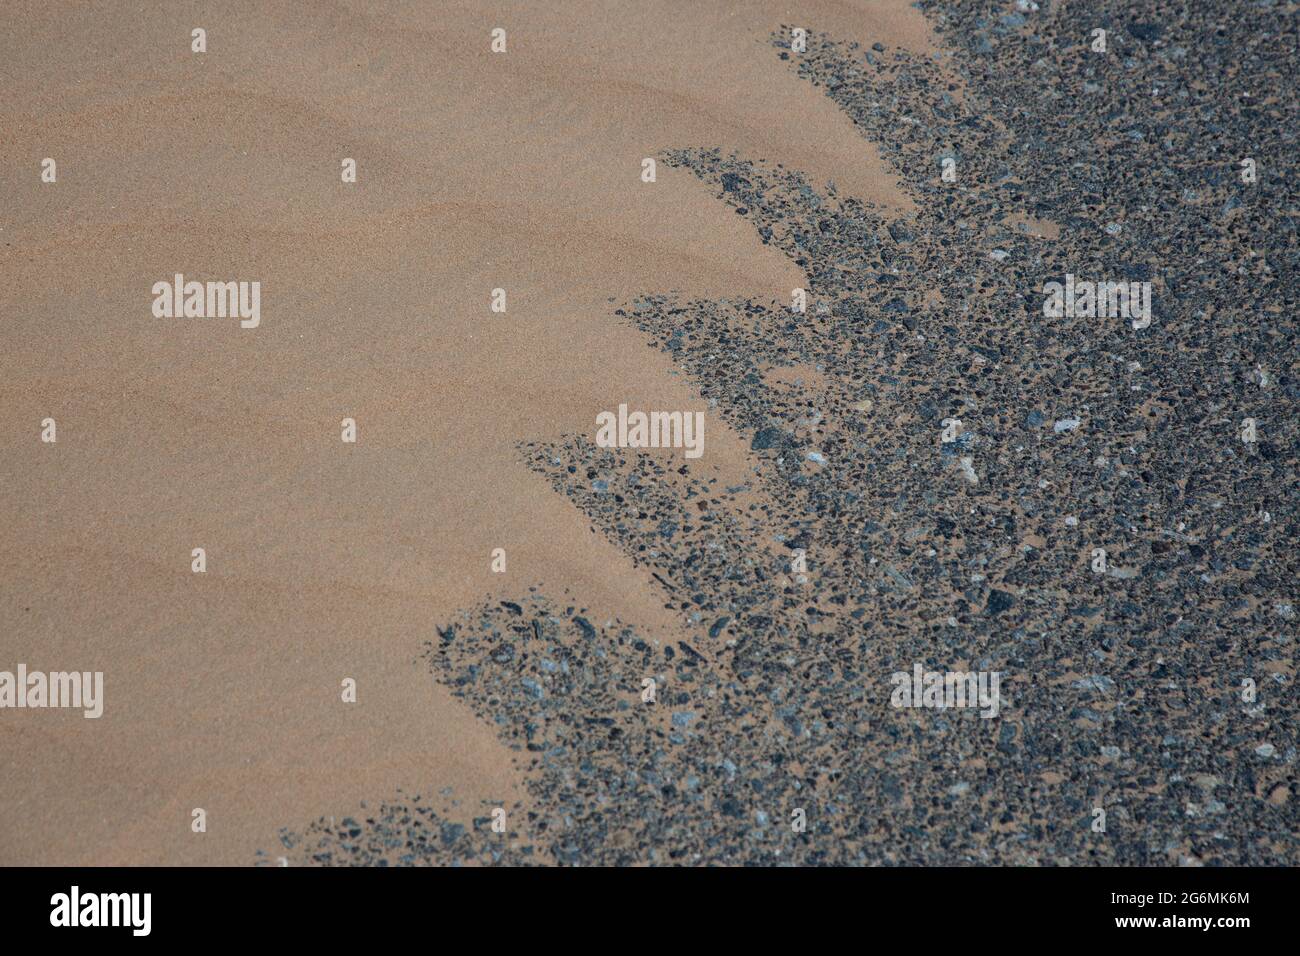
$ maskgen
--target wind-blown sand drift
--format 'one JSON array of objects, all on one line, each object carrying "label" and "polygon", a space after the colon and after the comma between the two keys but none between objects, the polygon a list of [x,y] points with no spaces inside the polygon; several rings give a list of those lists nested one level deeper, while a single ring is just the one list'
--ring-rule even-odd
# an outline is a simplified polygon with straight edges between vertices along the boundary
[{"label": "wind-blown sand drift", "polygon": [[[104,718],[34,710],[3,713],[3,862],[572,863],[1295,862],[1294,625],[1295,444],[1294,295],[1293,148],[1277,44],[1295,35],[1265,10],[1217,54],[1215,20],[1078,4],[987,19],[958,5],[916,8],[809,4],[796,25],[778,4],[614,10],[596,24],[579,12],[427,13],[335,5],[325,14],[169,10],[163,17],[18,10],[3,43],[18,111],[5,147],[6,380],[4,589],[0,617],[4,661],[105,672]],[[260,280],[261,322],[153,317],[148,289],[173,275]],[[705,413],[706,453],[597,447],[593,421],[618,405]],[[1042,287],[1071,274],[1153,284],[1149,326],[1084,315],[1044,316]],[[999,674],[999,708],[900,707],[891,675]],[[1110,28],[1111,54],[1087,56],[1094,25]],[[1247,185],[1236,172],[1245,154],[1272,172]],[[208,52],[192,55],[187,36],[208,18]],[[37,178],[42,156],[60,157],[56,184]],[[34,437],[47,415],[60,423],[55,445]],[[357,183],[339,182],[340,158],[358,158]],[[508,52],[489,51],[495,26],[508,29]],[[357,421],[357,443],[338,441],[343,417]],[[809,29],[806,50],[791,50],[792,26]],[[1243,443],[1242,417],[1263,429]]]}]

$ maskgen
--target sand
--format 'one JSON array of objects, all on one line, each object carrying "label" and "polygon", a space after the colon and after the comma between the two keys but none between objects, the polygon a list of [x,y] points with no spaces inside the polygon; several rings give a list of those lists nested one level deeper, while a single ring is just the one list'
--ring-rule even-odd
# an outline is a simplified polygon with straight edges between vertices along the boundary
[{"label": "sand", "polygon": [[[786,165],[897,215],[911,208],[878,154],[831,101],[772,57],[768,33],[801,17],[846,39],[930,50],[927,22],[903,2],[501,5],[262,4],[103,5],[8,3],[0,13],[0,65],[6,90],[0,146],[0,311],[5,345],[0,461],[6,507],[0,530],[0,668],[103,670],[107,689],[103,719],[53,709],[0,712],[0,864],[246,864],[288,824],[357,813],[360,801],[421,793],[455,821],[524,798],[517,756],[417,661],[421,644],[460,607],[538,587],[667,638],[683,624],[657,585],[522,462],[516,444],[592,432],[595,413],[618,406],[706,409],[674,364],[611,311],[646,290],[783,300],[807,278],[689,173],[660,163],[655,184],[640,182],[641,159],[702,142]],[[262,325],[249,330],[228,319],[154,319],[150,286],[179,272],[190,278],[261,281]],[[707,467],[729,482],[752,468],[746,442],[709,416]],[[508,53],[489,52],[490,29],[505,27]],[[358,182],[340,182],[341,158],[357,159]],[[190,52],[191,28],[207,29],[207,53]],[[357,420],[357,444],[340,442],[342,418]],[[57,183],[40,182],[42,158],[57,159]],[[57,444],[38,440],[46,416],[58,421]],[[190,572],[193,547],[207,549],[207,573]],[[491,573],[491,550],[506,549],[508,573]],[[507,289],[506,314],[488,310],[495,287]],[[207,811],[207,832],[191,832],[192,809]],[[357,703],[341,701],[343,679],[357,681]]]}]

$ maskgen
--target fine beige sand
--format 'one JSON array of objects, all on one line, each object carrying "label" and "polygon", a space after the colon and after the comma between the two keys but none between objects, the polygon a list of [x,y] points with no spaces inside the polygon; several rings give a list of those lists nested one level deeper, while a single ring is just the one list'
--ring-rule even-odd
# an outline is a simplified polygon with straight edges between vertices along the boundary
[{"label": "fine beige sand", "polygon": [[[909,205],[872,147],[833,104],[776,58],[767,36],[784,23],[924,52],[932,41],[922,16],[899,1],[392,4],[6,3],[0,11],[0,271],[0,321],[4,350],[0,426],[0,669],[104,671],[105,716],[55,710],[0,710],[0,864],[248,864],[278,831],[402,793],[425,795],[456,820],[525,796],[512,753],[417,661],[421,644],[457,610],[489,596],[516,597],[533,585],[665,636],[680,626],[652,580],[518,460],[516,442],[593,433],[596,412],[617,407],[705,409],[668,358],[612,313],[632,296],[657,292],[785,300],[804,277],[691,175],[660,164],[656,184],[640,182],[640,160],[677,146],[712,146],[795,168],[848,194],[903,212]],[[180,272],[188,278],[261,281],[261,327],[241,330],[236,319],[155,319],[149,287]],[[704,464],[733,482],[748,473],[746,445],[710,414]],[[489,52],[491,28],[507,29],[508,53]],[[340,182],[341,158],[357,159],[358,183]],[[507,289],[507,314],[488,310],[493,287]],[[190,573],[193,547],[208,551],[207,574]],[[340,442],[342,418],[357,419],[358,443]],[[208,53],[190,52],[192,28],[206,28]],[[40,182],[42,158],[57,159],[57,183]],[[506,549],[508,573],[490,573],[490,552]],[[43,418],[57,420],[57,444],[39,441]],[[207,810],[207,833],[191,833],[192,808]],[[341,702],[340,682],[356,679],[358,703]]]}]

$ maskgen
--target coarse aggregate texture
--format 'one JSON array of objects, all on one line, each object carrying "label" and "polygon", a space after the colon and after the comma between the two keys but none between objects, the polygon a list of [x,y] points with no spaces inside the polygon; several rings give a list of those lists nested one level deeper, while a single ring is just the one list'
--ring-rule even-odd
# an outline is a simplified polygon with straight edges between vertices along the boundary
[{"label": "coarse aggregate texture", "polygon": [[[788,25],[773,33],[773,54],[828,94],[891,161],[917,206],[902,218],[807,181],[798,171],[715,148],[672,148],[661,158],[691,171],[809,277],[807,313],[777,301],[688,299],[652,292],[616,311],[676,361],[716,414],[750,440],[756,468],[746,485],[723,487],[692,462],[597,447],[587,436],[521,445],[521,457],[637,562],[699,631],[695,640],[661,642],[559,595],[534,594],[469,610],[429,639],[424,661],[528,762],[528,807],[508,808],[508,832],[451,826],[402,797],[366,819],[284,833],[284,850],[295,863],[1272,865],[1300,863],[1296,728],[1297,466],[1296,15],[1287,4],[1000,4],[921,2],[944,43],[940,59],[810,35],[805,54],[790,51]],[[999,671],[1001,712],[891,708],[891,672],[924,669]],[[1044,283],[1076,278],[1152,283],[1152,321],[1043,315]],[[1088,48],[1096,28],[1107,29],[1108,53]],[[1257,161],[1258,181],[1242,182],[1242,158]],[[956,441],[940,440],[946,419],[961,421]],[[956,183],[941,180],[944,158],[956,160]],[[1241,440],[1245,418],[1257,421],[1257,441]],[[641,700],[645,679],[655,680],[656,702]]]}]

